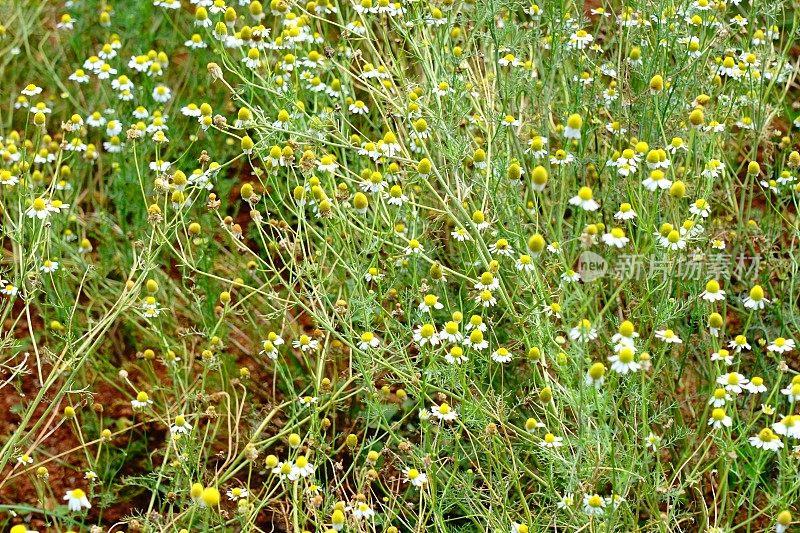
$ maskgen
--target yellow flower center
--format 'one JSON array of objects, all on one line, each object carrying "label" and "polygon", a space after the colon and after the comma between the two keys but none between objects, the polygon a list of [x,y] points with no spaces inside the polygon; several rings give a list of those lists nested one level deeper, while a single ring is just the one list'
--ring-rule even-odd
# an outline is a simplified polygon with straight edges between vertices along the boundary
[{"label": "yellow flower center", "polygon": [[634,358],[634,352],[632,348],[626,346],[620,351],[619,356],[620,361],[627,364],[632,362]]},{"label": "yellow flower center", "polygon": [[601,363],[598,362],[593,364],[589,370],[589,374],[592,379],[597,380],[601,378],[605,373],[605,366]]}]

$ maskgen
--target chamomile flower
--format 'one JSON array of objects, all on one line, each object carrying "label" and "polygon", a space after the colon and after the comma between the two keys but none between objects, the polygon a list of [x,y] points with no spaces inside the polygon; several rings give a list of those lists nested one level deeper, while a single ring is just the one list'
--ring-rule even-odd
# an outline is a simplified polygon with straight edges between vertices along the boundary
[{"label": "chamomile flower", "polygon": [[543,306],[543,310],[546,315],[550,317],[554,317],[560,320],[561,316],[561,305],[556,302],[552,302]]},{"label": "chamomile flower", "polygon": [[748,295],[743,300],[744,306],[749,309],[759,310],[764,309],[765,305],[771,303],[769,299],[765,298],[764,291],[761,285],[756,285],[751,288]]},{"label": "chamomile flower", "polygon": [[191,432],[192,426],[186,419],[184,415],[177,415],[174,422],[170,427],[171,434],[176,435],[185,435]]},{"label": "chamomile flower", "polygon": [[499,279],[495,277],[492,273],[488,271],[484,271],[481,275],[477,282],[474,284],[474,288],[478,290],[483,290],[494,291],[498,289],[500,285]]},{"label": "chamomile flower", "polygon": [[744,350],[751,351],[751,347],[744,335],[738,335],[728,343],[729,348],[734,349],[735,353],[740,353]]},{"label": "chamomile flower", "polygon": [[701,198],[697,200],[691,205],[689,209],[690,213],[706,218],[710,215],[710,204],[706,200]]},{"label": "chamomile flower", "polygon": [[293,464],[291,471],[288,478],[293,481],[300,478],[306,478],[312,475],[315,469],[315,465],[311,462],[310,462],[306,456],[302,455],[297,457]]},{"label": "chamomile flower", "polygon": [[749,441],[751,445],[757,448],[776,452],[782,448],[784,444],[776,434],[769,428],[764,428],[756,435],[749,438]]},{"label": "chamomile flower", "polygon": [[649,191],[653,192],[659,190],[668,190],[674,184],[671,180],[667,178],[665,173],[659,169],[652,169],[647,178],[642,181],[642,185]]},{"label": "chamomile flower", "polygon": [[534,418],[527,418],[525,424],[525,430],[529,433],[535,433],[537,429],[545,427],[545,425]]},{"label": "chamomile flower", "polygon": [[265,340],[262,344],[262,349],[258,354],[263,354],[267,356],[270,360],[276,361],[278,357],[279,353],[277,347],[273,342],[269,340]]},{"label": "chamomile flower", "polygon": [[559,499],[556,505],[558,509],[569,509],[573,507],[575,502],[574,497],[574,493],[569,492],[562,495]]},{"label": "chamomile flower", "polygon": [[42,93],[42,88],[37,86],[34,84],[28,84],[22,89],[21,94],[28,96],[35,96]]},{"label": "chamomile flower", "polygon": [[582,50],[588,46],[593,40],[593,36],[584,30],[580,29],[582,30],[578,30],[571,35],[568,42],[568,47],[575,49]]},{"label": "chamomile flower", "polygon": [[786,396],[792,402],[796,402],[800,401],[800,378],[797,376],[795,376],[790,384],[786,388],[781,389],[781,393]]},{"label": "chamomile flower", "polygon": [[630,240],[625,234],[625,232],[622,228],[616,227],[609,232],[604,234],[601,239],[604,243],[611,247],[622,248],[630,242]]},{"label": "chamomile flower", "polygon": [[511,361],[513,357],[512,353],[507,349],[503,347],[500,347],[491,354],[492,360],[498,363],[507,363]]},{"label": "chamomile flower", "polygon": [[628,220],[633,220],[637,215],[631,204],[626,202],[621,204],[619,210],[615,213],[614,218],[617,220],[627,221]]},{"label": "chamomile flower", "polygon": [[535,265],[531,256],[526,254],[521,254],[517,259],[515,263],[516,269],[520,271],[531,272],[535,269]]},{"label": "chamomile flower", "polygon": [[191,49],[203,49],[207,47],[207,44],[203,40],[201,35],[194,33],[188,40],[184,41],[184,46],[185,46]]},{"label": "chamomile flower", "polygon": [[792,351],[795,347],[795,343],[793,339],[786,339],[782,337],[778,337],[768,345],[767,349],[772,352],[783,354]]},{"label": "chamomile flower", "polygon": [[687,242],[683,235],[681,235],[680,231],[672,229],[674,230],[669,231],[666,236],[660,238],[659,243],[663,247],[673,251],[677,251],[685,249],[687,245]]},{"label": "chamomile flower", "polygon": [[557,166],[563,166],[568,165],[574,161],[575,161],[575,156],[571,154],[560,148],[550,157],[550,164]]},{"label": "chamomile flower", "polygon": [[68,510],[75,512],[80,512],[83,508],[90,509],[91,505],[85,492],[81,489],[73,489],[67,491],[63,498],[63,499],[67,501]]},{"label": "chamomile flower", "polygon": [[749,393],[753,394],[757,394],[762,393],[767,391],[767,388],[762,377],[758,376],[754,376],[744,387]]},{"label": "chamomile flower", "polygon": [[444,358],[447,363],[453,365],[453,364],[458,365],[468,362],[468,358],[465,353],[463,349],[459,346],[452,346],[449,351],[445,354]]},{"label": "chamomile flower", "polygon": [[718,281],[712,279],[707,282],[705,290],[699,296],[704,300],[710,302],[725,301],[725,291],[720,289],[720,285]]},{"label": "chamomile flower", "polygon": [[441,340],[446,342],[457,343],[461,341],[463,337],[459,329],[458,323],[454,321],[448,321],[439,333],[439,336]]},{"label": "chamomile flower", "polygon": [[593,198],[593,192],[591,188],[585,186],[581,187],[577,195],[569,199],[569,204],[572,205],[577,206],[586,211],[592,212],[597,210],[600,206]]},{"label": "chamomile flower", "polygon": [[511,256],[515,253],[509,242],[506,239],[502,238],[496,241],[495,243],[491,244],[488,248],[491,253],[504,256]]},{"label": "chamomile flower", "polygon": [[272,474],[277,476],[281,480],[289,479],[293,469],[293,465],[292,461],[288,460],[286,461],[280,461],[274,464],[276,465],[270,470]]},{"label": "chamomile flower", "polygon": [[582,319],[578,324],[569,331],[569,337],[573,340],[579,340],[583,342],[587,342],[597,338],[597,331],[588,319]]},{"label": "chamomile flower", "polygon": [[521,125],[521,121],[513,116],[509,114],[504,116],[500,124],[505,127],[518,127]]},{"label": "chamomile flower", "polygon": [[647,449],[648,448],[656,452],[661,444],[662,438],[658,435],[655,434],[651,431],[647,436],[645,440]]},{"label": "chamomile flower", "polygon": [[789,510],[784,510],[779,513],[776,519],[775,532],[778,533],[784,533],[787,531],[793,520],[793,518]]},{"label": "chamomile flower", "polygon": [[731,372],[717,377],[716,382],[724,387],[726,391],[731,392],[738,395],[742,393],[743,387],[749,383],[749,380],[742,374],[735,372]]},{"label": "chamomile flower", "polygon": [[172,93],[170,88],[164,85],[157,85],[152,92],[152,97],[156,102],[161,103],[165,103],[169,101],[172,97]]},{"label": "chamomile flower", "polygon": [[369,520],[373,518],[375,514],[374,510],[365,502],[361,502],[356,504],[352,511],[355,518],[359,520]]},{"label": "chamomile flower", "polygon": [[705,165],[704,169],[700,174],[705,177],[716,178],[720,176],[724,170],[724,163],[723,163],[717,159],[710,159]]},{"label": "chamomile flower", "polygon": [[318,402],[318,398],[316,397],[308,395],[307,395],[305,396],[300,396],[298,399],[298,403],[299,403],[301,407],[308,407]]},{"label": "chamomile flower", "polygon": [[438,345],[441,341],[433,324],[427,323],[419,326],[415,329],[413,337],[414,341],[421,347],[427,344],[434,346]]},{"label": "chamomile flower", "polygon": [[463,344],[477,351],[481,351],[488,348],[488,340],[484,336],[483,331],[479,329],[473,329],[468,336],[464,337]]},{"label": "chamomile flower", "polygon": [[544,158],[547,154],[547,150],[546,146],[548,143],[548,138],[537,135],[532,137],[529,143],[529,147],[526,151],[536,158]]},{"label": "chamomile flower", "polygon": [[26,216],[29,218],[37,218],[40,220],[44,220],[49,216],[51,212],[48,201],[41,197],[34,199],[31,205],[26,212]]},{"label": "chamomile flower", "polygon": [[715,408],[712,410],[712,414],[708,421],[708,425],[713,427],[715,429],[719,429],[723,427],[732,427],[732,420],[730,416],[728,416],[723,408]]},{"label": "chamomile flower", "polygon": [[616,509],[626,500],[623,496],[618,494],[612,493],[611,495],[605,498],[607,506],[611,506],[612,509]]},{"label": "chamomile flower", "polygon": [[711,361],[722,361],[724,364],[729,365],[733,364],[733,356],[728,350],[724,349],[720,349],[717,351],[712,353],[711,358],[710,356]]},{"label": "chamomile flower", "polygon": [[492,307],[496,305],[497,301],[495,297],[491,291],[487,290],[481,290],[475,297],[475,302],[485,308]]},{"label": "chamomile flower", "polygon": [[403,470],[404,482],[409,483],[417,489],[422,488],[426,484],[427,480],[427,475],[424,473],[419,471],[415,468],[411,467],[408,467]]},{"label": "chamomile flower", "polygon": [[672,329],[666,328],[668,329],[664,329],[656,331],[655,336],[659,339],[666,343],[678,344],[682,344],[682,340]]},{"label": "chamomile flower", "polygon": [[429,312],[433,309],[439,310],[444,308],[443,304],[439,300],[437,296],[432,294],[426,294],[423,298],[418,307],[418,310],[422,312]]},{"label": "chamomile flower", "polygon": [[234,501],[248,498],[249,492],[246,488],[235,487],[227,490],[226,494],[229,500]]},{"label": "chamomile flower", "polygon": [[402,186],[395,184],[390,188],[388,193],[384,193],[384,198],[389,205],[400,206],[404,204],[409,200],[407,196],[403,193]]},{"label": "chamomile flower", "polygon": [[372,331],[368,331],[361,334],[359,342],[358,347],[363,350],[367,350],[371,348],[376,348],[380,346],[380,340]]},{"label": "chamomile flower", "polygon": [[292,346],[295,348],[299,348],[303,353],[315,352],[319,347],[319,341],[310,337],[304,334],[297,339],[292,342]]},{"label": "chamomile flower", "polygon": [[629,346],[623,346],[618,353],[609,357],[609,361],[612,363],[611,370],[621,374],[636,373],[641,367],[641,365],[635,361],[635,350]]},{"label": "chamomile flower", "polygon": [[731,395],[723,388],[717,388],[712,395],[707,403],[715,408],[724,407],[728,402],[732,401]]},{"label": "chamomile flower", "polygon": [[348,108],[351,113],[358,115],[366,115],[369,111],[369,109],[365,103],[361,100],[357,100],[348,107]]},{"label": "chamomile flower", "polygon": [[364,275],[364,279],[369,282],[374,281],[378,281],[384,278],[384,274],[375,267],[370,267]]},{"label": "chamomile flower", "polygon": [[48,259],[43,261],[40,268],[41,272],[46,273],[52,273],[56,272],[59,268],[59,264],[57,261],[53,261]]},{"label": "chamomile flower", "polygon": [[19,289],[11,283],[7,282],[3,280],[1,280],[0,286],[2,286],[2,289],[0,289],[0,294],[8,296],[13,296],[17,295]]},{"label": "chamomile flower", "polygon": [[563,437],[552,435],[554,434],[547,432],[542,440],[538,443],[540,447],[545,448],[557,448],[563,446]]},{"label": "chamomile flower", "polygon": [[625,320],[620,325],[617,332],[612,337],[612,342],[619,346],[627,346],[634,348],[635,339],[639,337],[639,333],[635,331],[635,326],[631,321]]},{"label": "chamomile flower", "polygon": [[88,74],[83,70],[85,69],[77,68],[68,78],[69,80],[81,84],[88,83],[90,78]]},{"label": "chamomile flower", "polygon": [[424,246],[416,239],[410,239],[405,250],[406,255],[413,255],[420,254],[424,252]]},{"label": "chamomile flower", "polygon": [[770,426],[777,435],[786,436],[795,439],[800,438],[800,416],[796,415],[787,415],[780,418],[782,419],[774,423]]},{"label": "chamomile flower", "polygon": [[596,362],[589,368],[585,377],[584,381],[586,385],[594,386],[595,388],[599,389],[604,382],[606,373],[606,367],[602,363]]},{"label": "chamomile flower", "polygon": [[451,408],[449,404],[445,402],[440,403],[442,404],[437,405],[435,404],[431,406],[430,411],[430,415],[439,420],[449,422],[456,420],[458,416],[456,409]]},{"label": "chamomile flower", "polygon": [[131,404],[134,410],[140,410],[145,408],[153,404],[153,401],[149,399],[149,395],[143,391],[139,391],[135,399],[131,400]]},{"label": "chamomile flower", "polygon": [[603,514],[605,510],[606,502],[604,498],[597,494],[590,495],[586,494],[583,499],[583,512],[589,516],[599,516]]}]

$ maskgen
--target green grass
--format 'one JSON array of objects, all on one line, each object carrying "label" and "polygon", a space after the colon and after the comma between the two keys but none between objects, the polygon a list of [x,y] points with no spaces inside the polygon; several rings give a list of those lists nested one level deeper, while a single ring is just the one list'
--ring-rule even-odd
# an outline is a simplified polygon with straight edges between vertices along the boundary
[{"label": "green grass", "polygon": [[[791,527],[800,491],[796,437],[762,433],[797,411],[788,393],[800,367],[794,348],[781,353],[778,339],[798,339],[797,168],[795,48],[798,20],[791,3],[650,2],[587,4],[556,1],[534,6],[515,1],[403,2],[404,14],[363,12],[365,4],[265,4],[260,36],[258,2],[208,13],[210,28],[194,25],[203,12],[188,2],[176,11],[144,1],[112,6],[87,0],[70,7],[43,1],[2,4],[0,118],[2,169],[19,179],[0,186],[1,279],[0,386],[7,397],[0,448],[0,523],[40,530],[88,530],[121,522],[130,530],[363,531],[758,531]],[[721,412],[708,402],[730,373],[763,380],[765,391],[731,390]],[[103,80],[82,65],[116,36],[121,46],[107,63],[118,72]],[[630,357],[615,335],[629,325],[636,329],[633,373],[617,372],[610,356]],[[95,110],[121,123],[119,154],[105,148],[113,134],[88,122]],[[164,72],[152,78],[127,66],[131,57],[150,52]],[[26,99],[53,109],[46,117],[14,106],[30,82],[44,90]],[[134,85],[131,101],[120,100],[111,82],[124,73]],[[92,508],[69,511],[64,494],[84,490]],[[166,117],[165,143],[148,130],[155,112]],[[70,205],[40,220],[37,200]],[[596,280],[585,263],[589,251],[606,268]],[[575,205],[587,187],[598,206],[591,210]],[[718,302],[704,299],[716,279],[725,295]],[[760,288],[769,302],[762,309],[747,307]],[[286,479],[280,465],[302,469],[305,459],[314,466]],[[205,121],[181,113],[189,103],[203,109]],[[253,41],[223,45],[221,30]],[[580,29],[594,38],[583,48],[572,46]],[[259,42],[258,61],[253,69],[242,60]],[[758,435],[781,448],[764,450],[749,441]],[[740,334],[751,347],[740,352],[727,345]],[[167,103],[152,96],[161,83],[172,91]],[[621,174],[619,158],[636,158],[635,169]],[[68,79],[80,67],[90,75],[86,85]],[[643,183],[648,177],[670,181],[653,192]],[[66,12],[75,20],[73,29],[56,28]],[[72,141],[94,146],[81,153],[66,149]],[[433,325],[439,344],[418,335]],[[409,481],[409,468],[424,475],[419,487]],[[186,46],[196,32],[208,47]],[[42,271],[46,259],[60,263],[56,272]],[[164,172],[150,168],[156,160],[172,162]],[[716,416],[731,423],[716,429],[708,422]],[[620,218],[625,202],[637,217]],[[140,105],[150,117],[133,118]],[[654,171],[647,162],[670,161]]]}]

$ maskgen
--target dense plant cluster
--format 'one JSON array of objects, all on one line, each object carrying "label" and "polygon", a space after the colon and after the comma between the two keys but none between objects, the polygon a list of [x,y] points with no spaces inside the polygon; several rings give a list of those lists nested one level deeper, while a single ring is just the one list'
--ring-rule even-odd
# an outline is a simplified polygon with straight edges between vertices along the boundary
[{"label": "dense plant cluster", "polygon": [[1,3],[0,223],[0,397],[0,521],[13,531],[498,531],[788,531],[800,496],[800,361],[797,357],[800,125],[796,79],[798,18],[793,3],[746,0],[605,1],[429,0],[129,0],[32,1]]}]

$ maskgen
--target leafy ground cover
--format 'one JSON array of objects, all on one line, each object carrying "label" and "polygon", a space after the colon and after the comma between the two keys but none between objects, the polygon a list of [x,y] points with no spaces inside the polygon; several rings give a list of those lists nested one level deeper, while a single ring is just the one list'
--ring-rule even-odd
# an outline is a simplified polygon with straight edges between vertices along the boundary
[{"label": "leafy ground cover", "polygon": [[800,486],[800,398],[798,246],[798,19],[792,2],[699,0],[608,2],[481,0],[252,1],[248,0],[29,1],[0,3],[0,242],[0,525],[13,531],[511,531],[788,531],[794,526]]}]

